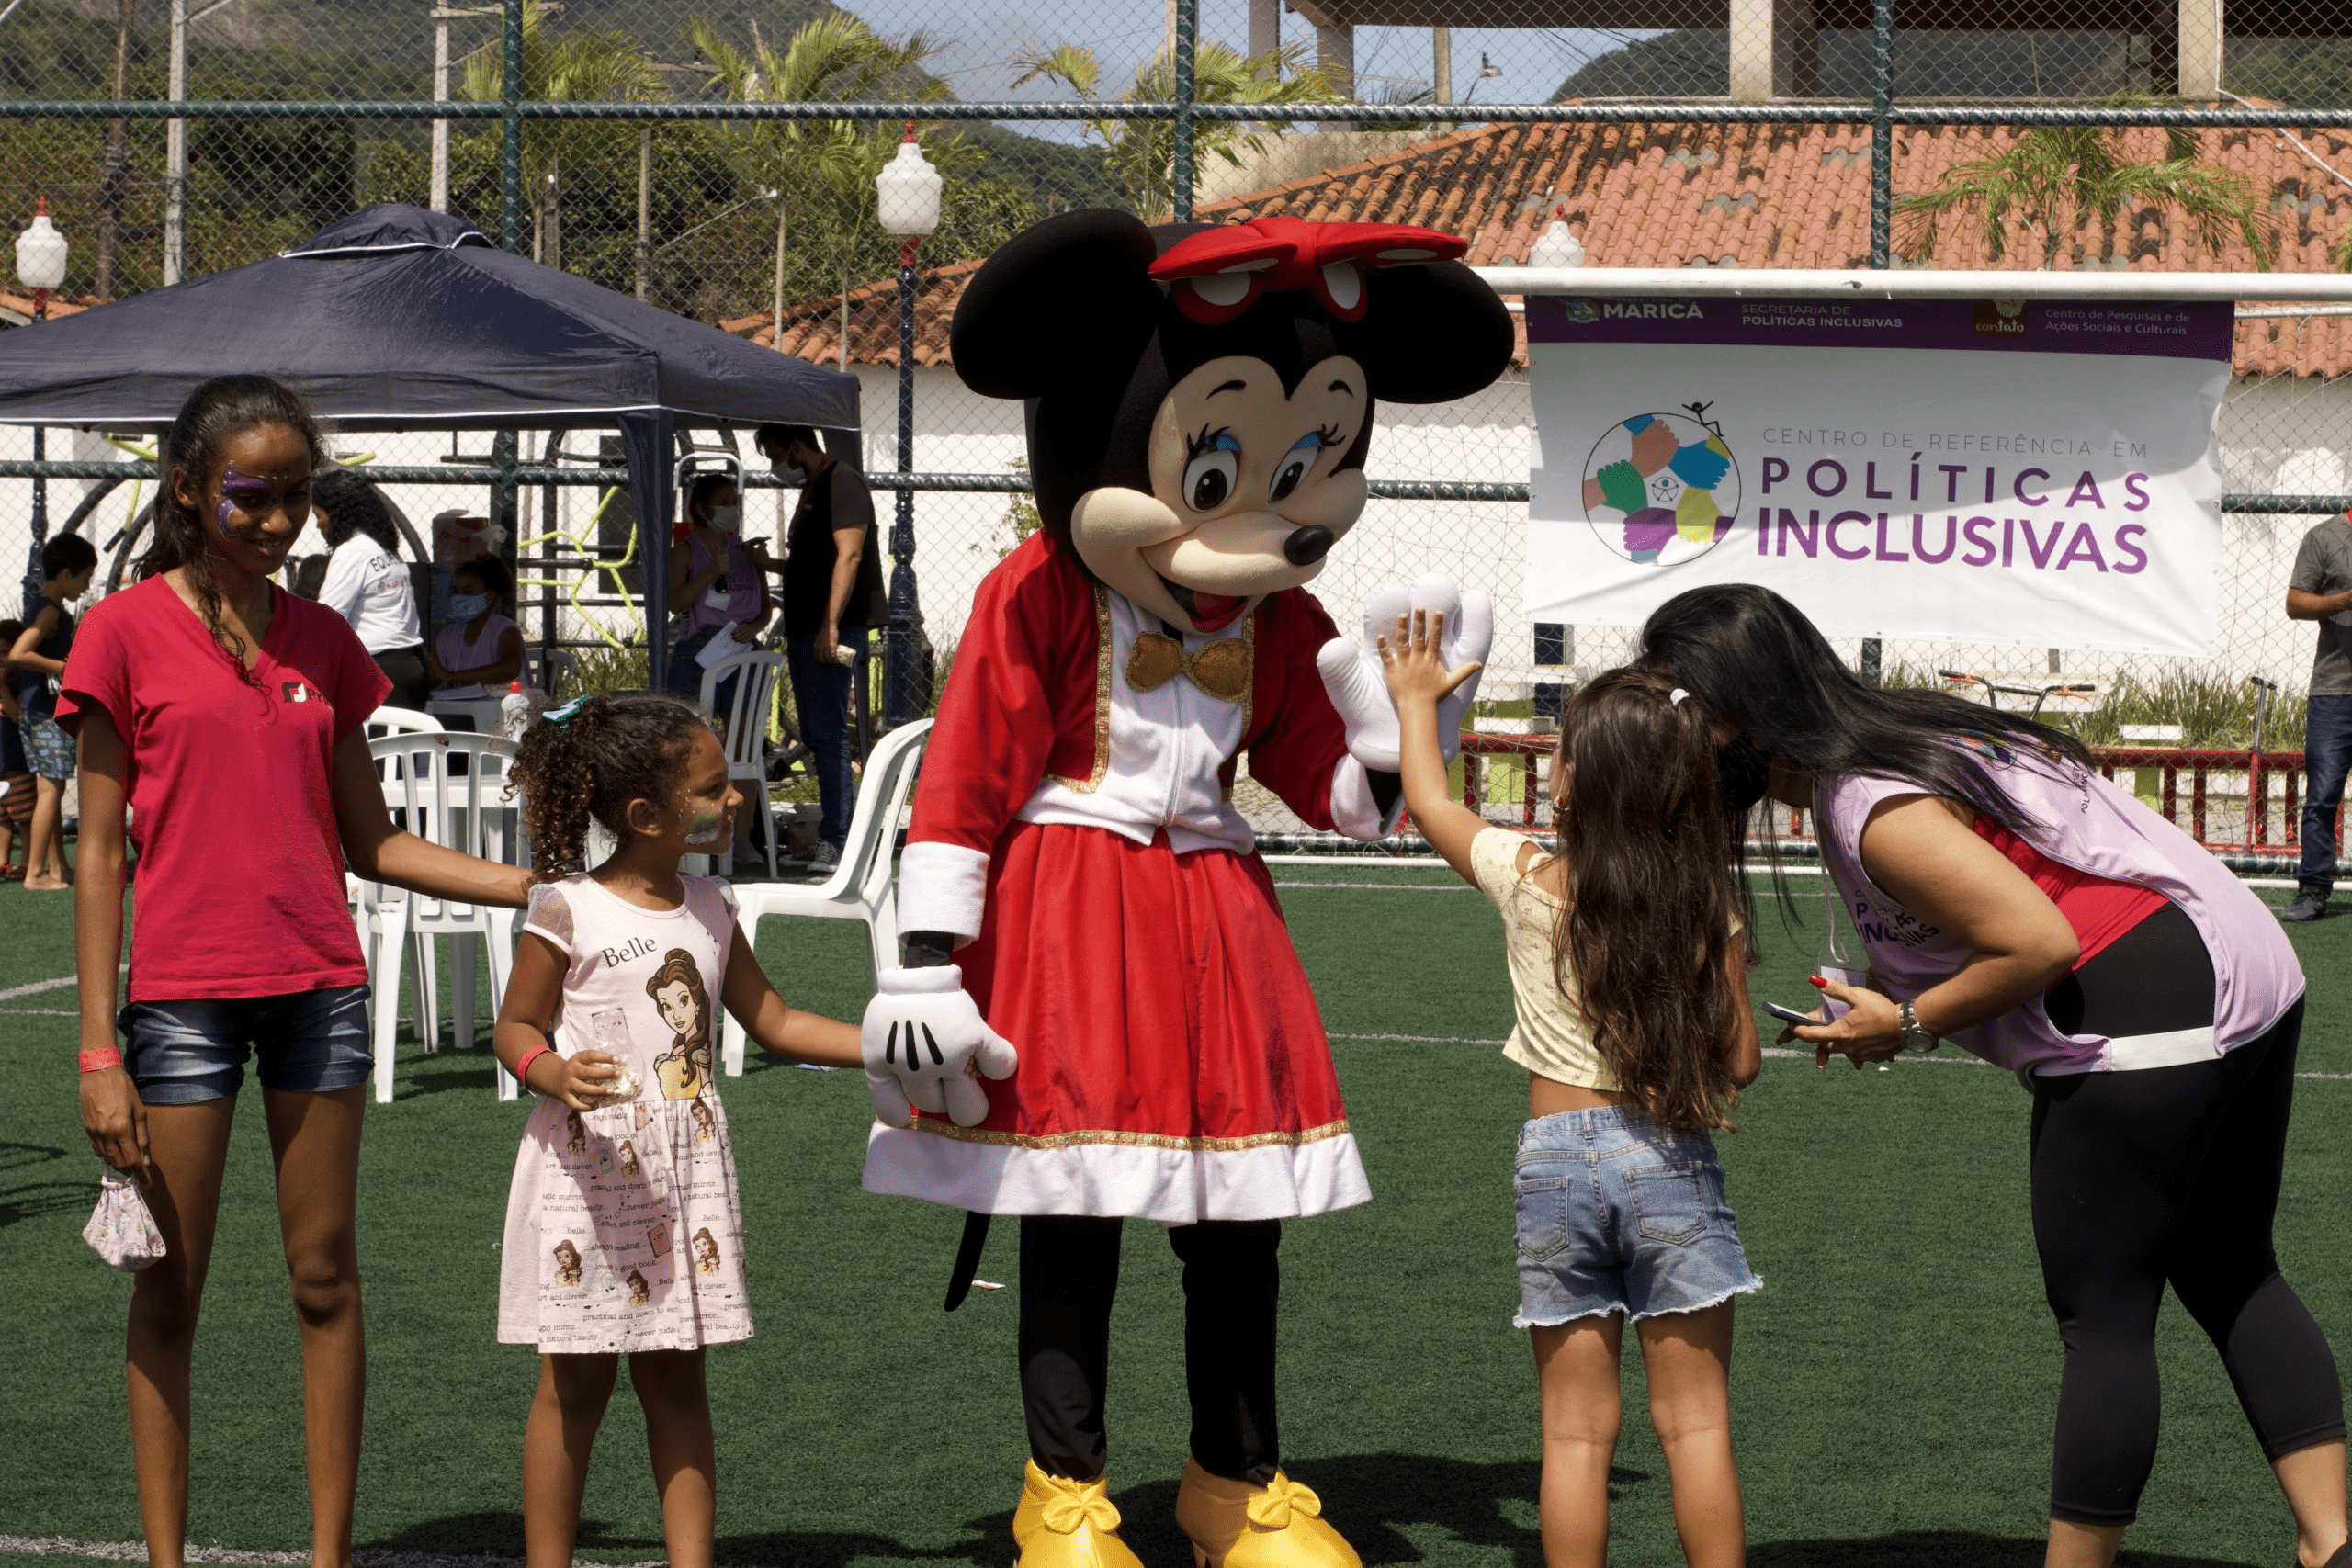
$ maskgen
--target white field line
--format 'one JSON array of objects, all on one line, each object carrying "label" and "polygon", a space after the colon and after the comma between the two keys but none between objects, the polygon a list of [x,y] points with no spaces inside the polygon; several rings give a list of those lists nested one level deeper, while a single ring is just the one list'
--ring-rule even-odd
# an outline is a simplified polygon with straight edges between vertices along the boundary
[{"label": "white field line", "polygon": [[[0,991],[0,1001],[56,990],[74,986],[78,983],[78,976],[67,976],[35,982]],[[129,965],[126,962],[119,967],[118,974],[127,974]]]}]

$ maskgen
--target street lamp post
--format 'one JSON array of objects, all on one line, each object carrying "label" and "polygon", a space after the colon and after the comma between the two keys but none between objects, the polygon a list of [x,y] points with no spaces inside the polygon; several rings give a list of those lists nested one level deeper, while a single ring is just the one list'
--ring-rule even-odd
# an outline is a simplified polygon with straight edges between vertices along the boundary
[{"label": "street lamp post", "polygon": [[[18,281],[34,293],[33,322],[45,321],[48,294],[63,284],[69,247],[47,213],[43,198],[29,226],[18,234],[16,249]],[[37,472],[33,479],[32,536],[24,585],[28,595],[38,591],[42,576],[40,559],[48,531],[46,479]],[[36,464],[45,460],[45,428],[38,424],[33,427],[33,457]]]},{"label": "street lamp post", "polygon": [[[898,289],[899,307],[898,471],[902,476],[912,471],[914,301],[917,280],[914,264],[919,244],[938,228],[943,179],[938,170],[923,157],[910,119],[896,158],[876,175],[877,213],[884,231],[900,242]],[[893,563],[888,593],[888,620],[884,640],[885,683],[884,725],[887,730],[915,720],[918,647],[922,625],[914,568],[913,494],[902,482],[898,489],[890,547]]]}]

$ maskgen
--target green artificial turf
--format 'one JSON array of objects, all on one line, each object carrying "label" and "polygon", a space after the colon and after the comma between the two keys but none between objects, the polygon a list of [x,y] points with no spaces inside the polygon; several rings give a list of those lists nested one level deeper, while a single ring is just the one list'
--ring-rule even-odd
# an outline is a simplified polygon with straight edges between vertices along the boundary
[{"label": "green artificial turf", "polygon": [[[1721,1145],[1745,1240],[1767,1289],[1740,1303],[1733,1406],[1758,1568],[2038,1564],[2060,1346],[2041,1297],[2025,1209],[2026,1096],[2007,1076],[1945,1053],[1883,1073],[1772,1058]],[[1497,921],[1483,901],[1442,874],[1374,865],[1272,868],[1324,1012],[1376,1199],[1367,1207],[1285,1227],[1283,1452],[1368,1562],[1535,1568],[1536,1392],[1524,1334],[1514,1330],[1510,1161],[1525,1082],[1494,1050],[1511,1018]],[[721,1564],[1005,1563],[1024,1449],[1012,1361],[1013,1291],[978,1292],[952,1317],[938,1309],[961,1215],[857,1190],[870,1104],[860,1078],[761,1063],[723,1086],[737,1141],[758,1337],[710,1357],[721,1469]],[[519,1555],[517,1456],[536,1359],[492,1342],[501,1219],[524,1108],[493,1101],[486,1055],[402,1047],[395,1103],[371,1109],[362,1164],[362,1235],[371,1379],[356,1537],[365,1547]],[[77,1126],[70,988],[0,999],[0,1536],[130,1540],[139,1529],[121,1406],[122,1277],[100,1266],[78,1240],[98,1174]],[[296,1337],[277,1245],[267,1151],[256,1106],[240,1117],[195,1371],[192,1540],[281,1551],[307,1545]],[[2165,1392],[2163,1447],[2126,1563],[2277,1567],[2292,1560],[2285,1512],[2211,1348],[2169,1303],[2159,1333]],[[1150,1568],[1181,1568],[1188,1552],[1170,1517],[1186,1446],[1177,1272],[1156,1227],[1130,1225],[1114,1338],[1112,1483],[1130,1541]],[[2337,1343],[2352,1348],[2352,1247],[2341,1220],[2352,1080],[2300,1083],[2278,1233],[2286,1270]],[[626,1393],[615,1399],[588,1491],[582,1557],[626,1562],[659,1556],[662,1542],[637,1411]],[[794,1002],[854,1017],[866,994],[862,931],[850,922],[771,921],[760,958]],[[1616,1562],[1678,1563],[1665,1468],[1643,1413],[1638,1358],[1628,1354],[1626,1425],[1614,1486]],[[2352,1074],[2342,1003],[2352,919],[2296,929],[2312,987],[2301,1066]],[[66,900],[0,888],[0,992],[71,972]],[[1822,938],[1766,913],[1757,997],[1799,1003]],[[1013,1278],[1013,1224],[992,1235],[980,1277]],[[1817,880],[1792,877],[1799,913],[1818,916]]]}]

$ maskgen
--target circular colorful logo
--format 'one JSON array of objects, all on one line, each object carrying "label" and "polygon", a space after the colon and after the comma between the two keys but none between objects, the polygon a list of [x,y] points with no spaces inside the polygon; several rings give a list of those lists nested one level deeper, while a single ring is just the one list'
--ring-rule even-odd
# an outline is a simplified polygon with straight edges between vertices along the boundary
[{"label": "circular colorful logo", "polygon": [[1690,405],[1683,413],[1643,413],[1610,427],[1597,442],[1585,465],[1581,492],[1589,521],[1600,539],[1617,553],[1637,563],[1668,567],[1702,556],[1727,534],[1741,504],[1741,483],[1736,463],[1715,422],[1706,420],[1704,403]]}]

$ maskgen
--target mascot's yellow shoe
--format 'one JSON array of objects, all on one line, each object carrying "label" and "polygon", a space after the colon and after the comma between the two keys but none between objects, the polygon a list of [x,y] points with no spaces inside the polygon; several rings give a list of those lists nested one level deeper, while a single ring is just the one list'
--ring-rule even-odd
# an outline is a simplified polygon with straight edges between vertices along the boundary
[{"label": "mascot's yellow shoe", "polygon": [[1195,1568],[1362,1568],[1358,1554],[1333,1527],[1320,1517],[1320,1501],[1316,1493],[1278,1471],[1272,1483],[1264,1486],[1217,1477],[1188,1461],[1176,1502],[1177,1522],[1193,1544]]},{"label": "mascot's yellow shoe", "polygon": [[1026,1464],[1023,1494],[1012,1524],[1022,1568],[1142,1568],[1140,1562],[1116,1533],[1121,1516],[1108,1497],[1105,1478],[1084,1483],[1046,1474],[1032,1461]]}]

